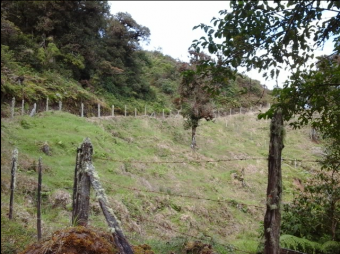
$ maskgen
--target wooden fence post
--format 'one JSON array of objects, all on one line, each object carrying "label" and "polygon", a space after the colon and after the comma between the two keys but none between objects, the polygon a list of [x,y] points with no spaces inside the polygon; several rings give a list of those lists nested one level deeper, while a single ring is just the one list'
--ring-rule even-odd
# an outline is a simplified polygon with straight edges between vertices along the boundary
[{"label": "wooden fence post", "polygon": [[127,115],[126,110],[126,104],[125,106],[125,114],[124,112],[125,116]]},{"label": "wooden fence post", "polygon": [[101,115],[101,107],[99,103],[98,104],[98,117],[102,116]]},{"label": "wooden fence post", "polygon": [[114,117],[115,116],[114,113],[114,105],[112,105],[112,116]]},{"label": "wooden fence post", "polygon": [[24,115],[24,98],[22,101],[21,114],[22,115]]},{"label": "wooden fence post", "polygon": [[36,111],[36,104],[35,102],[32,110],[30,114],[31,118],[32,117],[35,115]]},{"label": "wooden fence post", "polygon": [[37,234],[38,240],[40,240],[42,236],[41,227],[41,195],[42,177],[42,172],[41,157],[39,158],[38,169],[38,182],[37,205]]},{"label": "wooden fence post", "polygon": [[137,115],[137,111],[135,107],[135,118]]},{"label": "wooden fence post", "polygon": [[59,101],[59,111],[63,110],[62,109],[62,101]]},{"label": "wooden fence post", "polygon": [[266,209],[266,213],[264,219],[264,235],[265,239],[264,248],[264,254],[279,254],[280,252],[279,242],[280,232],[281,215],[280,208],[281,210],[282,190],[282,183],[281,160],[283,146],[283,138],[284,132],[282,112],[279,110],[275,112],[273,117],[271,121],[270,132],[270,143],[269,147],[268,168],[268,177]]},{"label": "wooden fence post", "polygon": [[13,205],[14,195],[14,191],[16,184],[16,175],[18,156],[18,150],[15,148],[12,153],[12,163],[11,174],[11,178],[10,191],[11,189],[10,196],[10,200],[9,215],[9,219],[12,219],[13,217]]},{"label": "wooden fence post", "polygon": [[73,193],[74,200],[73,203],[74,207],[72,215],[72,223],[75,225],[81,225],[86,226],[88,222],[89,211],[90,189],[90,179],[86,173],[88,161],[89,163],[92,159],[93,150],[91,142],[89,138],[85,138],[82,144],[80,149],[78,151],[77,157],[79,156],[78,160],[77,158],[78,163],[76,163],[75,174],[76,175],[75,180],[74,186],[76,186],[76,193]]},{"label": "wooden fence post", "polygon": [[15,97],[12,98],[11,111],[11,118],[15,117],[14,116],[15,106]]},{"label": "wooden fence post", "polygon": [[81,103],[81,117],[84,117],[84,105],[85,104]]},{"label": "wooden fence post", "polygon": [[46,111],[50,110],[49,109],[49,98],[46,98]]},{"label": "wooden fence post", "polygon": [[146,106],[145,104],[145,117],[147,115],[147,111]]},{"label": "wooden fence post", "polygon": [[91,161],[86,161],[86,172],[90,179],[92,186],[96,193],[96,196],[100,205],[102,211],[104,215],[110,230],[113,236],[115,244],[118,248],[122,254],[133,254],[133,251],[127,240],[124,235],[122,230],[120,227],[118,218],[115,215],[112,210],[108,205],[107,195],[106,197],[105,191],[100,182],[99,177]]}]

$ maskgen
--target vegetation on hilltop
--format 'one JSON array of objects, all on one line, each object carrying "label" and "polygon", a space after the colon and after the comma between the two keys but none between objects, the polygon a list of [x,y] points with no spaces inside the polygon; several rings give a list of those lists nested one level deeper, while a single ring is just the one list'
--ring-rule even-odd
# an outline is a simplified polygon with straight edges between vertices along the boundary
[{"label": "vegetation on hilltop", "polygon": [[[124,105],[129,105],[128,110],[132,113],[135,107],[139,112],[144,112],[144,108],[147,104],[150,111],[161,112],[164,108],[167,112],[175,108],[180,109],[177,103],[178,93],[178,87],[181,81],[181,75],[179,69],[181,62],[156,51],[149,52],[141,49],[140,42],[149,40],[150,32],[148,28],[137,23],[129,13],[110,14],[107,1],[78,1],[74,2],[50,1],[37,2],[31,1],[2,1],[1,6],[1,45],[1,93],[1,103],[9,103],[13,96],[18,102],[24,99],[28,103],[44,101],[48,97],[51,104],[57,104],[59,100],[63,100],[63,104],[71,113],[79,113],[79,104],[84,102],[88,117],[93,115],[97,103],[100,103],[104,111],[111,112],[111,105],[115,105],[118,114],[123,114]],[[253,95],[264,105],[271,101],[267,91],[256,81],[251,82],[246,78],[237,80],[236,90],[240,90],[249,84],[258,92]],[[236,93],[230,96],[233,102],[229,106],[249,106],[249,100],[240,98],[240,94]],[[225,98],[219,98],[217,105],[225,105]]]}]

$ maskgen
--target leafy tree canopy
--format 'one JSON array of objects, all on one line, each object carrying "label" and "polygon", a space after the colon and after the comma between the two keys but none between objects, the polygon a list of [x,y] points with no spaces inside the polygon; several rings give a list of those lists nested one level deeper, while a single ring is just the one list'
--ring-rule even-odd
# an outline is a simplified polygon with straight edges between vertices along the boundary
[{"label": "leafy tree canopy", "polygon": [[[318,0],[300,1],[230,1],[231,10],[223,10],[219,13],[224,17],[212,19],[213,26],[201,24],[193,28],[202,28],[207,34],[192,43],[192,48],[199,52],[203,49],[208,49],[209,53],[217,55],[219,61],[209,60],[203,66],[203,71],[214,69],[224,66],[235,70],[239,67],[245,67],[249,70],[254,68],[264,72],[265,77],[277,78],[281,69],[289,69],[292,74],[285,83],[283,89],[276,88],[274,92],[278,100],[266,114],[260,116],[265,117],[272,117],[274,110],[278,107],[282,108],[285,120],[290,120],[296,114],[300,114],[299,119],[291,123],[296,127],[309,123],[320,130],[329,137],[340,138],[340,112],[339,108],[340,94],[340,71],[339,62],[340,40],[340,1],[322,1]],[[327,40],[332,40],[334,47],[333,54],[323,57],[316,62],[314,56],[315,50],[323,46]],[[229,72],[230,77],[234,76],[236,72]],[[317,63],[319,68],[314,68]]]}]

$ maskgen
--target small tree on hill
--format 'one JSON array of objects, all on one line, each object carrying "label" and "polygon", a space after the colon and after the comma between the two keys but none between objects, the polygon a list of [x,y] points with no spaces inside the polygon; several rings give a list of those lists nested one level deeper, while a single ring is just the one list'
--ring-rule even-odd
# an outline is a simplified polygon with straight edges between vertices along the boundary
[{"label": "small tree on hill", "polygon": [[198,54],[193,51],[189,51],[192,57],[189,64],[185,63],[184,62],[180,68],[180,71],[182,75],[182,80],[180,86],[179,85],[180,102],[182,109],[181,113],[185,120],[184,124],[184,128],[187,129],[191,128],[192,132],[191,147],[192,149],[196,149],[196,130],[199,125],[199,121],[202,119],[206,119],[208,122],[214,118],[213,111],[213,104],[211,95],[207,90],[213,86],[209,83],[211,79],[209,77],[201,76],[197,73],[197,66],[201,60],[208,58],[205,54]]}]

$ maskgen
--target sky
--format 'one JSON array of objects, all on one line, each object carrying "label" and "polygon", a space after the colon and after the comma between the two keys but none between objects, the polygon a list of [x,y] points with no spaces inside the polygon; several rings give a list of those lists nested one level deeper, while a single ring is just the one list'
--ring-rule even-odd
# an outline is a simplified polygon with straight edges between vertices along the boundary
[{"label": "sky", "polygon": [[[128,12],[138,24],[149,28],[151,33],[149,46],[141,42],[142,48],[146,50],[157,50],[176,59],[187,62],[189,61],[188,50],[193,40],[198,39],[206,34],[200,29],[193,30],[193,27],[202,23],[212,25],[210,22],[213,17],[220,17],[218,11],[229,8],[229,1],[109,1],[111,8],[111,13],[115,14],[119,12]],[[266,85],[270,89],[277,85],[281,88],[285,78],[289,77],[289,73],[282,70],[278,80],[265,80],[257,70],[251,70],[250,72],[240,69],[241,72],[251,78],[260,81],[262,85]],[[333,48],[326,45],[323,51],[319,51],[314,55],[330,54]]]}]

